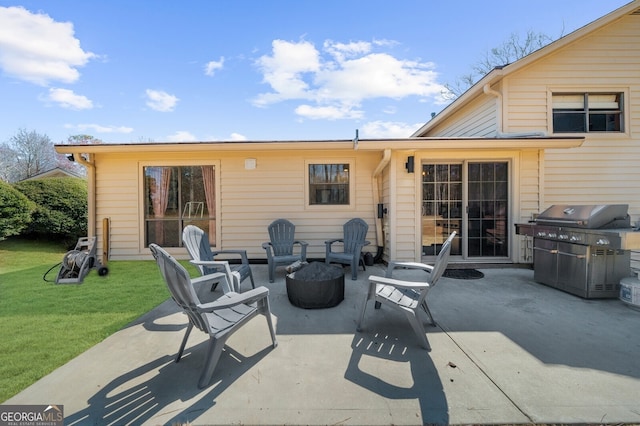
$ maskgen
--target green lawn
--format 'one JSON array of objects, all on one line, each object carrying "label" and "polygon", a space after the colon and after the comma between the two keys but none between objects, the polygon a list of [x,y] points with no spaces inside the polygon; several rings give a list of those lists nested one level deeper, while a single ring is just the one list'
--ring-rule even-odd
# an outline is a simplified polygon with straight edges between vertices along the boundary
[{"label": "green lawn", "polygon": [[[66,250],[55,244],[17,239],[0,240],[0,316],[2,326],[0,330],[0,401],[5,401],[33,383],[166,300],[169,296],[154,261],[112,261],[108,263],[109,273],[106,277],[99,277],[96,270],[91,270],[81,285],[71,284],[57,285],[43,280],[43,275],[54,265],[60,262]],[[60,267],[56,267],[47,275],[47,279],[53,281]]]}]

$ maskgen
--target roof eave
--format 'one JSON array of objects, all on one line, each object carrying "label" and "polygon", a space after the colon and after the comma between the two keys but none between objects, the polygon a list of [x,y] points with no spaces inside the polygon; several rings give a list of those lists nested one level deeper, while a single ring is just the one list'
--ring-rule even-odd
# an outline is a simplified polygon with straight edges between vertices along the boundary
[{"label": "roof eave", "polygon": [[447,138],[419,138],[359,140],[356,146],[353,141],[312,141],[250,142],[219,143],[215,142],[163,143],[123,144],[69,145],[55,145],[56,151],[62,154],[144,153],[191,152],[246,152],[323,150],[324,151],[383,151],[387,149],[396,150],[478,150],[572,148],[581,146],[584,141],[584,137],[576,136],[560,137],[498,138],[477,138],[469,137]]}]

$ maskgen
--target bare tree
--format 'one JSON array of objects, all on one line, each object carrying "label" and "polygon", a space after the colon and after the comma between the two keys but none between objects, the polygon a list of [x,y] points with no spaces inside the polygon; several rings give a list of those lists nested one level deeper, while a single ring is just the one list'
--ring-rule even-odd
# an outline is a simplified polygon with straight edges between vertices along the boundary
[{"label": "bare tree", "polygon": [[[65,155],[56,153],[53,143],[47,135],[40,134],[35,131],[29,131],[21,129],[6,143],[0,144],[0,179],[10,183],[19,181],[56,168],[60,168],[79,175],[84,175],[86,172],[84,167],[76,162],[71,162]],[[101,140],[89,135],[75,135],[68,138],[66,144],[102,144]]]},{"label": "bare tree", "polygon": [[53,144],[47,135],[37,133],[36,131],[28,131],[24,129],[20,129],[17,134],[10,139],[8,143],[2,144],[0,151],[2,155],[0,159],[3,171],[3,179],[9,182],[14,182],[28,178],[52,169],[56,167],[55,153]]},{"label": "bare tree", "polygon": [[449,93],[443,93],[448,99],[453,100],[461,95],[494,68],[508,65],[551,43],[555,39],[545,34],[535,32],[530,30],[522,37],[516,33],[512,33],[510,37],[501,45],[491,49],[485,53],[483,58],[471,66],[471,71],[467,74],[458,77],[454,83],[448,83],[444,85]]}]

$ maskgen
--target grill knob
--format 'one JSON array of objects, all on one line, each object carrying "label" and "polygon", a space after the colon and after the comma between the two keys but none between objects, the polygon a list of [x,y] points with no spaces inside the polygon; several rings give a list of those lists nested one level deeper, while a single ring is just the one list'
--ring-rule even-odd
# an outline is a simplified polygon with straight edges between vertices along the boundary
[{"label": "grill knob", "polygon": [[609,245],[610,243],[611,242],[607,239],[605,238],[601,238],[596,241],[596,245]]},{"label": "grill knob", "polygon": [[546,236],[546,232],[542,231],[539,231],[537,234],[538,237],[544,237]]},{"label": "grill knob", "polygon": [[565,240],[569,239],[569,236],[565,234],[560,234],[558,237],[559,240]]},{"label": "grill knob", "polygon": [[572,236],[571,236],[570,240],[573,242],[577,242],[581,240],[582,239],[578,236],[574,236],[576,235]]},{"label": "grill knob", "polygon": [[551,238],[556,238],[557,234],[555,233],[549,233],[548,237],[549,236]]}]

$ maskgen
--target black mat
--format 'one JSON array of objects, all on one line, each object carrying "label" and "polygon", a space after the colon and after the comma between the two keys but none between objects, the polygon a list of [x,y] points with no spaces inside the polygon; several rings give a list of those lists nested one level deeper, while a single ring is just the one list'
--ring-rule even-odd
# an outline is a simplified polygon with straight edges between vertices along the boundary
[{"label": "black mat", "polygon": [[480,279],[484,277],[484,274],[480,271],[473,269],[447,269],[442,276],[450,278],[466,280],[475,279]]}]

